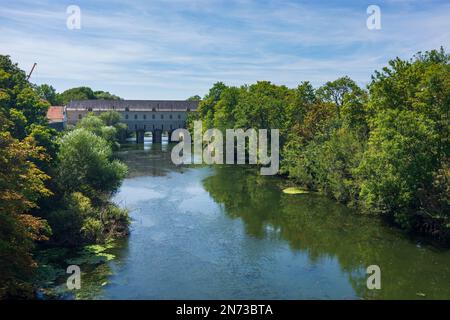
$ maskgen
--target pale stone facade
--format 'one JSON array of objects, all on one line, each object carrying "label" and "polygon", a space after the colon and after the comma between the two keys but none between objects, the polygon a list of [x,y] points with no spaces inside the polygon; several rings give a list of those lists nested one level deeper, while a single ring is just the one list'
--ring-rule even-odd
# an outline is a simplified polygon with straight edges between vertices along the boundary
[{"label": "pale stone facade", "polygon": [[158,143],[162,132],[166,132],[170,133],[174,130],[180,128],[185,128],[187,116],[188,112],[196,111],[198,105],[197,101],[158,100],[80,100],[78,101],[72,101],[66,106],[67,122],[70,125],[74,125],[89,113],[99,114],[106,111],[113,110],[121,114],[122,122],[128,125],[128,131],[136,131],[137,141],[139,142],[143,141],[144,132],[152,132]]}]

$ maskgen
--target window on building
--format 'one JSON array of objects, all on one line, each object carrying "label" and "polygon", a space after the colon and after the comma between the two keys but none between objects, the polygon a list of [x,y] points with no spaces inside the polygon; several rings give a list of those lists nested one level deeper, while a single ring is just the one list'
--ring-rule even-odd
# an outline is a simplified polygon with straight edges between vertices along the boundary
[{"label": "window on building", "polygon": [[164,115],[162,113],[161,115],[161,119],[164,119]]},{"label": "window on building", "polygon": [[169,118],[170,119],[172,119],[172,115],[170,113]]},{"label": "window on building", "polygon": [[181,115],[179,113],[178,115],[178,119],[181,119]]},{"label": "window on building", "polygon": [[82,115],[80,113],[78,116],[78,119],[82,119]]},{"label": "window on building", "polygon": [[138,119],[138,115],[136,113],[134,116],[134,119]]},{"label": "window on building", "polygon": [[129,119],[129,115],[127,115],[129,114],[125,115],[125,119]]},{"label": "window on building", "polygon": [[143,117],[144,121],[146,119],[146,115],[144,113]]},{"label": "window on building", "polygon": [[155,115],[153,113],[152,118],[153,119],[155,119]]}]

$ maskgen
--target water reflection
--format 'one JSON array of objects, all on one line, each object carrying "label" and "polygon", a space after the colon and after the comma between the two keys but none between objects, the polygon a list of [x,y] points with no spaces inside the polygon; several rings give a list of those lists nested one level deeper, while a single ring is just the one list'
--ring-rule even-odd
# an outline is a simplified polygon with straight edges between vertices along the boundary
[{"label": "water reflection", "polygon": [[[174,166],[170,160],[170,144],[126,145],[117,155],[129,165],[129,176],[114,199],[118,203],[131,209],[132,229],[130,237],[114,249],[118,258],[108,263],[107,279],[87,275],[84,282],[99,289],[92,297],[100,299],[331,299],[397,299],[450,298],[450,252],[415,243],[393,228],[382,224],[379,220],[355,214],[347,208],[318,195],[289,195],[282,193],[282,187],[286,182],[278,178],[260,176],[253,168],[237,166],[196,167]],[[382,290],[367,290],[365,267],[373,264],[380,265],[382,274]]]},{"label": "water reflection", "polygon": [[[359,297],[396,299],[401,298],[415,299],[424,296],[430,298],[450,298],[450,256],[448,251],[425,246],[420,246],[408,239],[397,230],[383,224],[377,219],[356,215],[347,208],[318,195],[288,195],[280,192],[280,179],[263,177],[249,170],[240,170],[233,167],[216,168],[213,175],[204,180],[205,188],[215,200],[224,205],[226,214],[234,218],[242,219],[247,233],[259,238],[274,238],[287,241],[294,252],[298,251],[306,254],[313,265],[320,264],[326,259],[335,258]],[[379,265],[382,271],[382,290],[367,290],[365,268],[372,264]]]}]

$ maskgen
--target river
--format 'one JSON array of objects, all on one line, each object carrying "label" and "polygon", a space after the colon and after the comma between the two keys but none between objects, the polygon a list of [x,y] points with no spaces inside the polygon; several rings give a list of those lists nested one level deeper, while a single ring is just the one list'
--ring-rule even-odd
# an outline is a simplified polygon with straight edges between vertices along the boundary
[{"label": "river", "polygon": [[[318,194],[289,195],[281,191],[290,183],[282,178],[260,176],[256,170],[247,166],[216,166],[176,167],[171,163],[169,144],[143,146],[128,145],[117,154],[129,166],[129,175],[113,200],[120,205],[129,208],[132,220],[130,237],[101,252],[112,258],[84,269],[82,281],[83,289],[74,297],[93,299],[450,299],[450,250],[433,246],[420,239],[412,239],[399,230],[375,218],[361,215]],[[366,268],[370,265],[379,265],[381,272],[381,290],[368,290]]]}]

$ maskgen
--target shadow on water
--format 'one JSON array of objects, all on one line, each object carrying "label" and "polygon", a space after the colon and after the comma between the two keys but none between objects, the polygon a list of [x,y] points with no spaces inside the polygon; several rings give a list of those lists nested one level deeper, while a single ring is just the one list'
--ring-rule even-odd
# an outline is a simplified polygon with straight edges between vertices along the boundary
[{"label": "shadow on water", "polygon": [[[398,230],[384,224],[377,219],[361,215],[322,196],[313,194],[303,195],[288,195],[280,192],[281,179],[258,176],[253,170],[239,170],[235,168],[224,167],[215,169],[215,174],[205,179],[203,183],[206,189],[216,201],[223,204],[229,217],[242,219],[247,233],[259,238],[274,238],[286,241],[293,250],[306,254],[313,265],[321,264],[324,259],[337,259],[341,269],[347,276],[358,297],[385,299],[410,299],[426,297],[440,299],[450,299],[450,255],[448,250],[435,248],[414,243]],[[365,268],[373,264],[380,266],[382,273],[382,290],[367,290]]]}]

